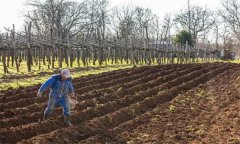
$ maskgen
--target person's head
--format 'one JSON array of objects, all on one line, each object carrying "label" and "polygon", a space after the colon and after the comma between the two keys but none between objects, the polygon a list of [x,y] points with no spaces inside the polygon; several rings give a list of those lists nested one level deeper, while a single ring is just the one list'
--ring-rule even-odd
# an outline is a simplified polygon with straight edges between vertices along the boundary
[{"label": "person's head", "polygon": [[60,72],[61,78],[63,80],[67,80],[65,79],[70,78],[70,73],[69,69],[65,69],[61,70],[61,74]]}]

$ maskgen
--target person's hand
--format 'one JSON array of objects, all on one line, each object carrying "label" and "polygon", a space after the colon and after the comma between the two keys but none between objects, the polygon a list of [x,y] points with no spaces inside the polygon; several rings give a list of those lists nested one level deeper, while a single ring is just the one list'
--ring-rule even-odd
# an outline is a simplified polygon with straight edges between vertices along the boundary
[{"label": "person's hand", "polygon": [[70,92],[72,93],[69,93],[70,98],[71,97],[75,97],[75,93],[74,92]]},{"label": "person's hand", "polygon": [[38,92],[37,95],[37,97],[42,97],[42,92]]},{"label": "person's hand", "polygon": [[75,107],[78,103],[78,101],[74,99],[70,98],[69,97],[69,102],[71,110],[72,109],[76,108]]},{"label": "person's hand", "polygon": [[238,131],[235,132],[235,133],[240,136],[240,130]]}]

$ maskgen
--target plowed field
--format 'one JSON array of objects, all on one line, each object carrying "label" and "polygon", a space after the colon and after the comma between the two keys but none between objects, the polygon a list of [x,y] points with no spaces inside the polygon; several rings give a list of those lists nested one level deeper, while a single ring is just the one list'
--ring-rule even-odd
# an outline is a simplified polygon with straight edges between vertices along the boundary
[{"label": "plowed field", "polygon": [[71,121],[73,126],[67,127],[63,127],[63,119],[61,107],[56,107],[51,118],[46,121],[42,121],[43,116],[43,112],[47,105],[48,97],[47,91],[42,99],[35,96],[40,85],[35,86],[0,92],[0,143],[65,143],[154,143],[240,143],[240,65],[236,64],[220,63],[207,63],[205,64],[167,65],[161,66],[150,66],[120,70],[79,78],[73,80],[78,103],[72,112]]}]

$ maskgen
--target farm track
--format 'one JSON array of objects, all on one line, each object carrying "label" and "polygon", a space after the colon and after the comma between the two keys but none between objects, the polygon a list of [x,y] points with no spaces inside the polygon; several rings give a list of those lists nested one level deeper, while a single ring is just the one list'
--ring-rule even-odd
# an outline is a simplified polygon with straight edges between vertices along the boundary
[{"label": "farm track", "polygon": [[[0,123],[1,127],[0,136],[0,142],[5,143],[54,143],[91,143],[92,140],[96,142],[99,138],[106,137],[106,141],[114,142],[119,140],[118,135],[129,129],[133,129],[147,121],[148,113],[158,106],[173,99],[178,95],[208,81],[217,75],[229,70],[239,69],[239,65],[231,64],[215,63],[211,64],[206,64],[173,65],[163,66],[158,66],[138,68],[123,70],[119,70],[115,72],[106,73],[95,76],[80,78],[73,81],[79,102],[73,111],[72,118],[72,127],[63,127],[62,124],[61,108],[56,108],[52,117],[47,121],[42,122],[43,111],[47,102],[47,98],[36,98],[36,87],[30,92],[22,89],[23,93],[17,94],[14,92],[22,90],[16,90],[12,92],[4,92],[0,99],[2,99],[10,93],[12,94],[1,103],[0,114],[1,118]],[[63,137],[63,139],[55,139],[58,137]],[[24,97],[18,100],[17,97]]]}]

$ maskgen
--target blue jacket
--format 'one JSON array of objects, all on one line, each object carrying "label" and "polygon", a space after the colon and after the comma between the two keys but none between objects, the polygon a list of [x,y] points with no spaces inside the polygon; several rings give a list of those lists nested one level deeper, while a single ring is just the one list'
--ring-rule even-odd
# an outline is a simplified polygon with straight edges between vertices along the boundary
[{"label": "blue jacket", "polygon": [[61,77],[60,74],[55,74],[44,83],[42,85],[39,90],[39,92],[43,92],[48,88],[50,87],[51,88],[51,92],[50,90],[49,96],[51,96],[56,98],[60,97],[65,96],[69,93],[75,92],[74,91],[74,90],[71,80],[73,79],[69,78],[64,81],[61,81]]}]

